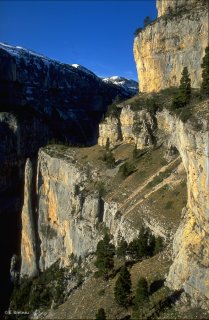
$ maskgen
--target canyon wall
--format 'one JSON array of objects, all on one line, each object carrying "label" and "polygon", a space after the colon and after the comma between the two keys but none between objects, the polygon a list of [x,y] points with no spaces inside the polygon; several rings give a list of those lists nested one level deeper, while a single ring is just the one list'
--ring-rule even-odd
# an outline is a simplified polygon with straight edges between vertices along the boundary
[{"label": "canyon wall", "polygon": [[[208,221],[209,211],[209,129],[207,120],[202,119],[202,130],[198,131],[194,130],[189,123],[184,124],[176,118],[169,116],[167,112],[158,114],[158,127],[170,135],[171,144],[176,146],[181,156],[187,175],[188,200],[186,210],[180,226],[175,236],[173,246],[174,261],[172,265],[166,282],[174,289],[178,290],[183,287],[187,293],[189,293],[194,300],[200,300],[203,305],[205,300],[208,306],[209,292],[209,264],[207,258],[209,254],[209,225]],[[205,111],[206,119],[208,118],[208,101],[197,109],[202,107]]]},{"label": "canyon wall", "polygon": [[[108,140],[111,146],[113,147],[120,143],[133,143],[140,149],[151,146],[153,141],[157,142],[161,141],[171,150],[176,148],[180,154],[182,160],[187,174],[187,185],[188,199],[186,209],[183,210],[183,217],[177,233],[175,235],[173,245],[173,255],[174,261],[171,267],[167,280],[167,284],[175,290],[179,290],[183,287],[188,294],[196,301],[200,300],[203,305],[207,306],[209,297],[209,266],[207,258],[209,254],[209,225],[208,221],[209,211],[209,126],[208,122],[209,116],[208,110],[209,100],[196,105],[191,119],[184,123],[179,117],[165,109],[153,115],[145,111],[133,111],[130,105],[124,106],[117,121],[118,125],[118,134],[115,130],[115,125],[116,119],[110,117],[100,124],[100,135],[99,144],[105,146]],[[111,122],[113,127],[111,131]]]},{"label": "canyon wall", "polygon": [[[207,259],[209,252],[209,226],[208,222],[209,206],[209,155],[208,150],[209,142],[208,119],[208,101],[203,105],[197,105],[193,113],[197,112],[197,117],[191,121],[184,123],[177,117],[172,115],[167,111],[160,112],[156,116],[158,129],[166,134],[170,144],[177,148],[181,156],[187,175],[188,200],[183,219],[174,239],[173,249],[174,255],[174,262],[170,270],[167,280],[168,285],[175,289],[184,288],[195,300],[199,295],[202,304],[205,298],[208,304],[209,294],[209,265]],[[138,34],[134,41],[134,52],[141,92],[157,92],[163,89],[179,85],[182,71],[184,67],[188,68],[190,74],[192,87],[199,88],[202,80],[202,74],[201,65],[205,50],[208,45],[208,1],[182,0],[175,1],[157,0],[158,18]],[[195,122],[197,127],[195,130]]]},{"label": "canyon wall", "polygon": [[[98,191],[91,187],[100,174],[99,169],[91,164],[82,165],[76,160],[75,153],[71,148],[62,148],[61,146],[53,145],[39,150],[36,180],[34,185],[31,184],[31,180],[32,170],[30,164],[30,160],[27,160],[25,173],[25,183],[24,204],[22,212],[21,265],[21,275],[27,275],[32,276],[40,271],[45,270],[58,260],[63,267],[68,265],[71,254],[82,257],[95,252],[98,241],[102,238],[107,227],[113,236],[114,243],[117,243],[119,234],[125,237],[127,241],[131,241],[136,236],[138,231],[132,228],[118,216],[118,204],[112,201],[107,202],[99,195]],[[37,200],[32,207],[34,195]]]},{"label": "canyon wall", "polygon": [[[1,288],[1,295],[8,303],[7,292],[9,280],[10,261],[13,254],[20,254],[20,244],[21,224],[20,215],[24,199],[24,174],[25,164],[27,157],[36,159],[39,148],[48,144],[50,140],[62,141],[63,143],[88,144],[95,143],[98,135],[98,124],[107,107],[118,95],[126,99],[134,94],[133,87],[129,91],[128,80],[125,88],[111,83],[106,83],[90,71],[81,66],[64,64],[29,50],[0,43],[0,131],[1,135],[0,152],[0,212],[1,218],[0,237],[4,247],[0,254],[2,270],[0,274]],[[6,309],[5,302],[2,301],[0,308]],[[30,218],[25,215],[23,221],[30,221]]]},{"label": "canyon wall", "polygon": [[101,146],[106,146],[109,141],[111,147],[116,146],[119,142],[128,143],[132,143],[136,145],[137,149],[142,149],[152,145],[154,141],[154,134],[156,127],[156,119],[148,112],[144,109],[138,111],[134,111],[130,105],[125,105],[122,109],[120,115],[117,117],[113,116],[109,116],[104,119],[102,123],[99,124],[99,133],[98,144]]},{"label": "canyon wall", "polygon": [[203,4],[207,2],[204,0],[173,0],[171,1],[167,0],[157,0],[156,3],[157,8],[158,12],[158,17],[160,17],[163,15],[168,14],[173,12],[177,12],[181,10],[182,8],[186,8],[185,7],[190,9],[192,7],[193,9],[196,5],[197,6],[201,1]]},{"label": "canyon wall", "polygon": [[[205,50],[208,44],[208,1],[188,1],[182,0],[175,1],[157,0],[158,18],[144,29],[135,37],[134,44],[134,52],[139,82],[140,92],[151,92],[156,91],[173,86],[178,86],[180,82],[181,74],[184,67],[188,68],[191,78],[191,85],[195,88],[200,87],[202,76],[201,65]],[[170,14],[168,11],[170,6]]]},{"label": "canyon wall", "polygon": [[[79,159],[76,159],[76,151],[71,149],[52,145],[39,151],[36,181],[36,195],[37,201],[36,205],[37,233],[35,242],[40,246],[39,250],[31,250],[32,259],[28,259],[26,248],[32,248],[32,244],[28,245],[32,240],[30,224],[26,224],[27,232],[22,234],[22,274],[33,275],[33,265],[32,261],[36,261],[37,271],[44,270],[60,258],[62,265],[68,265],[69,257],[72,253],[78,256],[85,256],[95,251],[97,243],[102,237],[107,226],[110,230],[115,244],[121,235],[129,242],[137,236],[138,230],[132,227],[126,216],[127,211],[130,207],[129,203],[122,205],[116,202],[102,198],[92,185],[102,175],[101,170],[92,164],[81,164]],[[159,144],[163,143],[170,151],[176,148],[180,154],[187,176],[187,185],[188,199],[181,223],[174,237],[173,248],[173,262],[166,282],[171,288],[179,290],[183,287],[195,300],[207,305],[209,297],[209,285],[207,281],[209,277],[209,268],[207,259],[209,252],[209,226],[208,222],[209,206],[209,155],[208,151],[209,139],[209,132],[208,121],[203,118],[202,113],[208,117],[208,101],[204,101],[195,107],[194,117],[186,122],[182,122],[179,117],[165,109],[154,114],[144,111],[133,111],[129,105],[124,107],[118,119],[110,118],[102,123],[99,141],[102,146],[106,146],[108,140],[112,148],[121,143],[138,143],[138,148],[144,149],[149,148],[155,143]],[[25,190],[25,200],[22,215],[23,223],[30,213],[28,196],[31,192]],[[151,219],[152,214],[140,209],[137,214],[144,216],[142,220],[146,225]],[[27,187],[30,176],[29,162],[27,162],[25,182]],[[197,131],[197,122],[201,129]],[[151,223],[148,228],[154,229]],[[162,226],[158,229],[162,232]]]}]

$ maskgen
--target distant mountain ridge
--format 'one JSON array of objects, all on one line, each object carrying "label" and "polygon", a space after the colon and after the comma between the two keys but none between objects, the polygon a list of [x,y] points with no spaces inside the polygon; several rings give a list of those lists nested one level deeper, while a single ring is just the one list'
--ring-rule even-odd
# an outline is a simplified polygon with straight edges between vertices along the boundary
[{"label": "distant mountain ridge", "polygon": [[106,83],[111,83],[125,89],[128,92],[133,92],[133,96],[134,95],[138,93],[138,82],[134,80],[125,78],[124,77],[116,76],[111,76],[113,77],[102,78],[102,81]]},{"label": "distant mountain ridge", "polygon": [[[123,91],[124,90],[123,94],[128,95],[133,95],[138,93],[138,82],[137,82],[133,80],[118,76],[106,77],[100,77],[98,76],[90,70],[83,66],[78,64],[67,64],[59,61],[55,59],[52,59],[42,54],[40,54],[32,50],[19,46],[14,46],[4,43],[0,43],[0,49],[6,50],[8,53],[18,58],[26,60],[26,62],[30,63],[29,59],[32,58],[40,58],[42,62],[46,65],[53,64],[58,64],[62,65],[66,67],[73,72],[75,71],[71,68],[73,68],[88,75],[89,76],[94,78],[98,80],[98,81],[102,80],[104,83],[116,85],[118,87]],[[36,67],[41,68],[41,65]]]},{"label": "distant mountain ridge", "polygon": [[[0,204],[1,220],[0,235],[5,251],[0,253],[0,257],[4,270],[0,275],[1,288],[0,294],[5,300],[1,301],[0,312],[5,309],[8,302],[8,297],[5,293],[8,288],[9,278],[9,265],[13,254],[19,252],[20,241],[18,237],[21,229],[20,222],[20,211],[23,204],[22,194],[23,190],[25,161],[29,158],[35,161],[39,148],[52,142],[81,145],[91,145],[97,142],[99,122],[110,104],[119,96],[123,99],[133,96],[133,92],[111,83],[107,83],[83,67],[78,68],[49,58],[43,55],[21,47],[0,43],[0,131],[2,135],[0,146]],[[11,236],[7,236],[8,232]]]}]

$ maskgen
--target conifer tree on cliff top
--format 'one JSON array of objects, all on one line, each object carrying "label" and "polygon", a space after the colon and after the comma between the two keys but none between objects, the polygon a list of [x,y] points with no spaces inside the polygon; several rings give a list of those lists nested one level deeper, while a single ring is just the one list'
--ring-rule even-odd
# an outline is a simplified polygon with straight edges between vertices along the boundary
[{"label": "conifer tree on cliff top", "polygon": [[182,77],[181,77],[179,89],[177,94],[174,98],[173,102],[172,103],[172,107],[175,109],[181,108],[188,104],[190,100],[191,96],[191,81],[187,67],[184,67],[183,71],[182,72]]},{"label": "conifer tree on cliff top", "polygon": [[209,95],[209,46],[207,46],[205,50],[205,56],[203,57],[203,61],[201,65],[202,69],[202,76],[201,93],[204,95]]},{"label": "conifer tree on cliff top", "polygon": [[189,73],[187,67],[184,67],[182,74],[182,76],[180,82],[179,91],[180,89],[180,95],[182,99],[182,102],[188,103],[191,97],[191,80],[189,76]]}]

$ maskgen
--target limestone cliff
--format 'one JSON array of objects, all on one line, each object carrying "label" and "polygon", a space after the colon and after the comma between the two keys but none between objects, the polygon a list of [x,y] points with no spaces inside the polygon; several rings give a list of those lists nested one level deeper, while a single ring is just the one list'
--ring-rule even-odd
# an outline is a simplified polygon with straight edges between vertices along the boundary
[{"label": "limestone cliff", "polygon": [[38,244],[36,240],[35,233],[35,215],[34,211],[35,211],[33,199],[34,198],[33,194],[34,190],[33,189],[34,183],[33,178],[34,174],[32,165],[30,160],[27,159],[25,170],[25,175],[24,198],[24,203],[22,211],[22,229],[21,252],[21,256],[25,258],[22,260],[21,269],[21,274],[30,274],[33,276],[37,275],[38,272],[36,256],[36,248]]},{"label": "limestone cliff", "polygon": [[[164,113],[158,115],[158,127],[170,134],[172,143],[176,146],[179,151],[185,168],[187,173],[187,180],[188,196],[187,209],[184,214],[184,218],[175,236],[174,243],[174,262],[170,270],[168,278],[168,282],[174,289],[179,289],[183,286],[185,290],[194,298],[200,294],[203,298],[209,299],[209,266],[207,257],[209,253],[209,226],[208,222],[209,206],[209,133],[207,121],[203,120],[203,129],[199,132],[194,131],[189,124],[183,125],[182,122],[169,116]],[[205,108],[208,108],[208,103],[206,103]]]},{"label": "limestone cliff", "polygon": [[123,141],[125,143],[134,143],[138,149],[142,149],[153,144],[153,134],[155,130],[156,126],[156,122],[155,118],[150,113],[143,110],[137,111],[133,111],[130,105],[126,104],[122,109],[120,114],[118,118],[111,116],[106,117],[103,122],[99,126],[99,135],[98,144],[101,146],[106,146],[108,140],[112,147]]},{"label": "limestone cliff", "polygon": [[72,253],[77,256],[85,256],[95,251],[97,243],[103,236],[105,228],[109,228],[110,232],[113,236],[113,241],[117,243],[119,235],[125,237],[128,242],[137,236],[138,229],[134,230],[127,221],[122,221],[118,211],[119,205],[113,201],[106,202],[99,194],[92,185],[96,181],[100,180],[103,173],[96,167],[93,168],[93,163],[88,163],[81,165],[80,160],[76,158],[75,150],[68,148],[51,145],[39,151],[36,184],[36,195],[37,203],[31,204],[34,196],[31,190],[35,188],[31,183],[32,170],[29,159],[26,164],[25,175],[25,181],[24,204],[22,212],[22,230],[21,253],[22,263],[21,270],[21,274],[32,276],[40,270],[45,270],[58,260],[60,260],[61,265],[69,265],[69,258]]},{"label": "limestone cliff", "polygon": [[163,16],[161,15],[168,14],[173,12],[177,12],[179,11],[186,6],[188,8],[194,7],[199,4],[198,3],[202,2],[203,3],[207,1],[201,0],[174,0],[170,1],[166,0],[157,0],[156,3],[157,8],[158,12],[158,17]]},{"label": "limestone cliff", "polygon": [[178,86],[179,84],[183,67],[188,67],[191,78],[192,87],[200,87],[201,79],[201,64],[205,49],[208,44],[208,8],[207,1],[196,1],[176,0],[172,1],[162,0],[157,1],[158,14],[158,18],[138,34],[134,41],[134,55],[136,63],[141,92],[146,92],[159,91],[162,89],[173,86]]},{"label": "limestone cliff", "polygon": [[[23,48],[0,43],[0,132],[2,137],[0,145],[0,207],[1,217],[0,236],[5,250],[1,251],[0,256],[4,271],[0,273],[1,291],[0,295],[5,297],[5,287],[8,287],[9,279],[9,264],[14,253],[19,254],[20,248],[20,242],[21,222],[20,215],[23,204],[24,171],[26,158],[36,158],[39,148],[46,145],[51,140],[58,140],[63,142],[79,144],[91,144],[96,142],[98,131],[98,124],[107,107],[118,94],[123,98],[134,95],[133,89],[129,90],[128,86],[119,86],[112,83],[105,83],[93,73],[87,69],[62,63]],[[7,237],[8,233],[12,235]]]},{"label": "limestone cliff", "polygon": [[[175,147],[179,152],[187,174],[187,191],[188,197],[186,209],[183,211],[184,217],[174,238],[173,248],[174,256],[174,262],[170,270],[167,281],[168,285],[177,290],[184,288],[194,299],[208,302],[209,296],[209,266],[207,257],[209,253],[209,226],[208,222],[209,206],[209,153],[208,100],[197,105],[193,111],[194,115],[190,120],[184,123],[175,115],[166,110],[158,111],[154,116],[144,110],[145,117],[142,112],[130,110],[130,106],[124,106],[120,116],[120,126],[119,130],[123,133],[120,141],[115,141],[115,134],[111,135],[110,120],[106,119],[101,126],[101,137],[99,141],[103,146],[108,139],[112,146],[122,142],[132,142],[136,144],[142,149],[146,146],[150,146],[154,137],[155,143],[162,140],[165,145],[171,149]],[[149,126],[149,132],[152,140],[147,139],[147,131],[146,126]],[[140,129],[138,132],[134,131],[138,121]],[[108,130],[105,130],[105,121],[108,123]],[[141,126],[143,122],[147,124]],[[197,130],[197,123],[199,129]]]},{"label": "limestone cliff", "polygon": [[[156,193],[168,184],[174,188],[182,183],[182,168],[179,163],[178,158],[162,167],[161,162],[164,153],[158,148],[156,151],[158,155],[158,162],[151,170],[150,166],[146,167],[148,179],[136,184],[141,171],[132,175],[129,179],[122,179],[119,187],[117,179],[121,179],[119,170],[120,166],[130,153],[128,143],[126,154],[121,157],[120,147],[115,149],[116,168],[108,169],[101,158],[106,149],[98,146],[87,148],[69,148],[59,145],[49,145],[39,151],[35,193],[37,200],[34,209],[33,216],[37,226],[36,240],[37,250],[30,250],[30,259],[28,259],[28,249],[33,247],[30,225],[25,224],[32,211],[28,205],[31,200],[32,194],[25,189],[25,203],[22,214],[23,223],[22,240],[22,275],[26,274],[32,276],[33,265],[30,261],[36,261],[37,269],[44,271],[60,258],[61,265],[68,266],[70,254],[83,257],[95,251],[98,242],[102,237],[107,227],[112,235],[112,240],[116,246],[121,237],[125,238],[128,243],[137,237],[142,224],[147,225],[154,234],[162,236],[167,242],[172,237],[177,228],[179,221],[179,214],[175,214],[175,218],[167,219],[167,212],[163,208],[166,203],[166,199],[159,211],[160,218],[152,214],[149,204],[149,196]],[[168,178],[164,181],[150,189],[148,184],[153,181],[159,173],[163,172],[169,170]],[[25,184],[30,180],[30,171],[26,168]],[[138,170],[143,170],[143,158],[138,164]],[[108,190],[106,196],[101,195],[102,190]],[[129,180],[129,185],[127,189],[127,180]]]},{"label": "limestone cliff", "polygon": [[[209,206],[209,155],[208,150],[209,142],[208,119],[208,101],[204,105],[198,104],[195,109],[196,115],[193,120],[184,123],[177,117],[164,110],[156,114],[158,132],[155,136],[156,140],[160,132],[166,133],[164,140],[169,141],[170,146],[175,146],[178,150],[182,159],[187,175],[188,200],[183,219],[174,239],[174,261],[168,276],[167,283],[174,289],[184,288],[194,299],[204,301],[209,299],[209,267],[207,259],[209,252],[209,226],[208,222]],[[158,18],[138,34],[134,41],[134,52],[141,92],[156,92],[169,87],[179,85],[183,67],[188,67],[191,78],[192,87],[199,88],[202,80],[201,62],[204,55],[204,51],[208,44],[208,2],[193,0],[189,1],[183,0],[174,1],[157,0]]]}]

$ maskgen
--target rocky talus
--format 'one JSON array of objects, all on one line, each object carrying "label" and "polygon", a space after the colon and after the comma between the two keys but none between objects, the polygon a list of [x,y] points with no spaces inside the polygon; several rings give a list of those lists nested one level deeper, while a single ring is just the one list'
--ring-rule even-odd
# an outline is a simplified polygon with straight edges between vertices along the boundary
[{"label": "rocky talus", "polygon": [[201,62],[204,55],[204,51],[208,44],[208,2],[200,0],[196,1],[176,0],[171,1],[163,0],[157,0],[158,18],[139,33],[134,40],[134,55],[136,63],[141,92],[149,92],[156,91],[173,86],[178,86],[183,68],[187,66],[191,77],[191,81],[192,87],[200,87],[201,81]]}]

